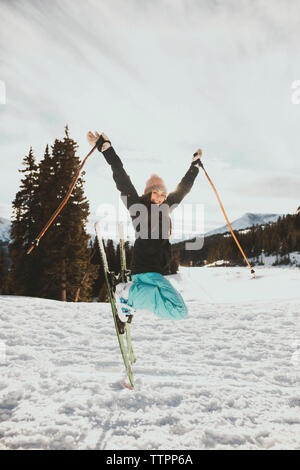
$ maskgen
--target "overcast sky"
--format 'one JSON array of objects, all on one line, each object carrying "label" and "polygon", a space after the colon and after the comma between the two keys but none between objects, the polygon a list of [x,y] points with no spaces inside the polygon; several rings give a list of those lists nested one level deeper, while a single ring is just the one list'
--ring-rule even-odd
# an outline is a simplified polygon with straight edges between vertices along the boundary
[{"label": "overcast sky", "polygon": [[[300,79],[300,2],[296,0],[231,0],[227,1],[199,0],[55,0],[0,0],[0,71],[1,89],[6,88],[6,102],[0,105],[0,216],[10,217],[11,204],[19,185],[18,168],[31,145],[38,160],[42,157],[45,146],[64,136],[64,126],[68,123],[70,135],[79,143],[78,156],[83,159],[90,149],[85,137],[88,130],[107,133],[139,193],[143,192],[146,181],[152,173],[158,173],[164,180],[169,191],[173,190],[189,167],[193,152],[201,146],[203,153],[203,162],[220,195],[231,221],[247,212],[270,213],[293,213],[299,205],[300,169],[300,105],[292,102],[293,84]],[[111,170],[98,152],[91,157],[86,166],[85,187],[93,217],[102,203],[118,204],[118,194],[111,176]],[[185,202],[203,204],[205,231],[224,225],[224,218],[212,189],[201,171]]]}]

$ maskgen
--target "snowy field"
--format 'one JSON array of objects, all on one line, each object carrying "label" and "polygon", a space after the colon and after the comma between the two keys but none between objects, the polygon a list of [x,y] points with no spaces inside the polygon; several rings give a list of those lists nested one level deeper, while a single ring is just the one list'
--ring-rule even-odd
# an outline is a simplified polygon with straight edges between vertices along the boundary
[{"label": "snowy field", "polygon": [[252,279],[247,268],[206,268],[181,268],[179,274],[168,278],[180,290],[189,307],[189,319],[177,322],[161,320],[145,311],[138,312],[132,325],[133,344],[137,358],[134,370],[136,385],[134,392],[122,387],[123,366],[113,326],[109,304],[89,303],[76,304],[33,298],[0,296],[0,449],[166,449],[300,449],[300,334],[299,321],[300,299],[300,268],[257,268],[257,279]]}]

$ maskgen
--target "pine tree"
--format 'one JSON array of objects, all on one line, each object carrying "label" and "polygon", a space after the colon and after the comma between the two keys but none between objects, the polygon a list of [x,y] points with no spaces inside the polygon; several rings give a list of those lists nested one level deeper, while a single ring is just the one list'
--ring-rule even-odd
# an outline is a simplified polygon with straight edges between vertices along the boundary
[{"label": "pine tree", "polygon": [[108,239],[106,245],[105,249],[106,251],[107,259],[110,271],[117,273],[121,272],[120,271],[120,258],[119,245],[116,251],[114,244],[114,243],[112,239]]},{"label": "pine tree", "polygon": [[[80,177],[75,186],[69,200],[39,244],[39,248],[41,255],[42,274],[39,284],[39,296],[43,297],[64,300],[74,300],[78,288],[81,282],[89,260],[89,251],[88,246],[89,236],[86,232],[86,224],[89,213],[89,204],[85,197],[83,186],[84,180]],[[50,156],[48,146],[40,166],[39,188],[38,192],[41,206],[41,226],[49,219],[65,196],[74,178],[80,162],[76,154],[77,144],[69,136],[68,127],[66,126],[64,140],[56,139],[52,148],[52,156]],[[90,293],[88,284],[81,289],[80,300],[88,300]]]},{"label": "pine tree", "polygon": [[39,206],[36,197],[38,174],[38,170],[32,148],[30,148],[29,154],[25,156],[22,163],[26,167],[22,170],[18,170],[25,175],[21,180],[20,190],[17,193],[13,203],[13,214],[11,232],[11,242],[9,246],[9,252],[12,262],[12,266],[10,278],[10,285],[12,290],[15,294],[33,296],[35,295],[35,286],[38,275],[38,260],[36,252],[31,258],[25,254],[31,242],[34,238],[37,232],[37,222],[39,218]]},{"label": "pine tree", "polygon": [[0,295],[7,294],[8,292],[8,264],[4,249],[2,247],[0,250]]},{"label": "pine tree", "polygon": [[[95,289],[95,284],[99,277],[99,266],[92,262],[92,258],[94,257],[94,253],[97,248],[98,251],[98,246],[94,244],[90,241],[88,250],[89,252],[89,258],[86,270],[76,290],[74,301],[91,300],[98,297],[98,293]],[[104,282],[104,273],[103,275],[103,284]],[[82,296],[84,292],[84,297]]]}]

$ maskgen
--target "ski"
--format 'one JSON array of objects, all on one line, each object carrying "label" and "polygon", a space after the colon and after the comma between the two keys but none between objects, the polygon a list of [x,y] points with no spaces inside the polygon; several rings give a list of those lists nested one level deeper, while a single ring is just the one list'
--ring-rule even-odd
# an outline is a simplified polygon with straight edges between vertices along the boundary
[{"label": "ski", "polygon": [[[120,274],[121,282],[127,282],[131,280],[131,274],[129,270],[127,270],[126,260],[126,256],[124,238],[124,233],[123,224],[121,221],[119,224],[119,239],[120,261],[120,268],[121,266]],[[136,362],[136,358],[133,351],[131,335],[130,322],[125,323],[127,348],[129,359],[132,364]]]},{"label": "ski", "polygon": [[133,364],[136,362],[136,358],[133,351],[131,336],[130,324],[128,323],[126,323],[126,334],[127,348],[130,362]]},{"label": "ski", "polygon": [[116,332],[123,360],[130,385],[125,385],[129,388],[134,389],[134,379],[131,364],[133,356],[126,350],[130,348],[131,343],[130,332],[130,326],[129,329],[129,343],[127,338],[127,349],[126,347],[124,341],[124,334],[126,331],[126,337],[128,327],[120,320],[118,316],[114,294],[115,286],[118,281],[114,273],[109,270],[107,259],[104,246],[104,241],[101,232],[101,226],[100,222],[96,222],[95,227],[96,235],[105,278],[105,282],[111,306],[114,322]]}]

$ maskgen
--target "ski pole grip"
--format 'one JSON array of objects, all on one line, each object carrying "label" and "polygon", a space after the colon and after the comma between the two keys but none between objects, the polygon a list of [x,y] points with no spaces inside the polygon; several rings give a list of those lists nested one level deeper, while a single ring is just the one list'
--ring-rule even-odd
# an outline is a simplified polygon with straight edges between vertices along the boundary
[{"label": "ski pole grip", "polygon": [[111,141],[107,139],[106,139],[101,135],[103,134],[101,134],[96,143],[97,149],[98,147],[99,152],[102,152],[102,145],[106,142],[110,143],[111,145]]},{"label": "ski pole grip", "polygon": [[200,167],[204,168],[203,167],[203,165],[201,161],[202,154],[202,150],[200,149],[198,149],[193,155],[193,157],[192,164],[199,168]]}]

